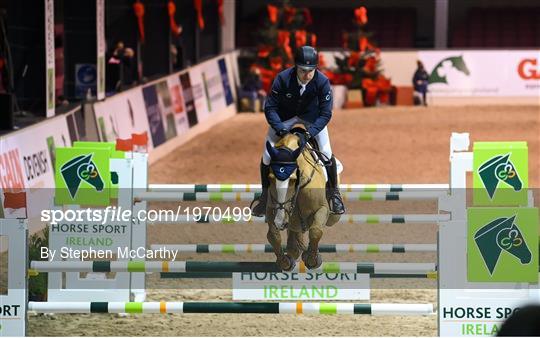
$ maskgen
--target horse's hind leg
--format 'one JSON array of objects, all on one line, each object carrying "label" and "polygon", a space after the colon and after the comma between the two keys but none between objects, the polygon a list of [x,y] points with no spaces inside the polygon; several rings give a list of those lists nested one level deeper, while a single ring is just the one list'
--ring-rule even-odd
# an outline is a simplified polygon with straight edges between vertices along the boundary
[{"label": "horse's hind leg", "polygon": [[296,262],[300,256],[306,249],[306,245],[305,245],[302,232],[299,232],[288,230],[287,245],[287,255],[294,259]]},{"label": "horse's hind leg", "polygon": [[302,259],[307,269],[316,269],[322,265],[322,258],[319,252],[319,243],[322,237],[323,233],[322,229],[327,220],[330,211],[326,208],[320,208],[316,213],[312,224],[309,229],[309,242],[308,249],[302,255]]},{"label": "horse's hind leg", "polygon": [[290,257],[286,254],[284,252],[282,245],[281,232],[273,225],[269,225],[267,234],[267,238],[269,242],[273,249],[277,259],[276,262],[279,267],[284,271],[291,271],[296,266],[295,260]]}]

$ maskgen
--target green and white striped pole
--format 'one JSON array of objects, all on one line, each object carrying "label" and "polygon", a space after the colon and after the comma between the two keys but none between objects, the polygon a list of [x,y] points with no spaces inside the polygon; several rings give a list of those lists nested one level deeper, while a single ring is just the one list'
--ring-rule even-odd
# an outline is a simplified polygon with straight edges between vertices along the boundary
[{"label": "green and white striped pole", "polygon": [[[250,201],[260,196],[260,192],[182,192],[160,191],[139,192],[134,198],[138,200],[159,202],[202,201],[209,202],[228,201]],[[405,192],[342,192],[342,198],[346,201],[389,201],[412,200],[430,200],[445,196],[446,191],[407,191]]]},{"label": "green and white striped pole", "polygon": [[[209,192],[261,192],[261,184],[150,184],[147,191],[162,192],[182,192],[186,193]],[[343,192],[390,192],[413,191],[434,191],[449,190],[449,184],[340,184],[340,190]]]},{"label": "green and white striped pole", "polygon": [[[340,222],[354,224],[363,224],[418,223],[435,223],[450,220],[450,214],[406,214],[402,215],[380,214],[345,214],[340,217]],[[179,214],[172,217],[165,217],[159,220],[147,220],[147,224],[175,224],[198,223],[209,223],[213,224],[220,223],[228,224],[241,223],[266,223],[264,217],[250,217],[245,220],[242,216],[236,217],[213,217],[212,215],[197,217],[194,215]]]},{"label": "green and white striped pole", "polygon": [[314,315],[318,314],[379,315],[434,315],[433,304],[366,304],[344,303],[310,303],[294,302],[272,303],[268,302],[256,303],[222,302],[29,302],[27,310],[39,313],[120,313],[145,314],[194,313],[277,314],[309,314]]},{"label": "green and white striped pole", "polygon": [[[32,261],[30,265],[31,269],[37,272],[146,272],[150,273],[157,272],[282,272],[275,262],[245,262],[223,261]],[[386,274],[409,275],[428,274],[436,271],[436,264],[430,263],[368,263],[346,262],[324,262],[318,269],[308,270],[301,261],[292,272],[303,273],[309,272],[332,273],[365,273],[382,275]]]},{"label": "green and white striped pole", "polygon": [[[226,253],[230,254],[257,253],[274,253],[272,246],[269,244],[156,244],[151,246],[151,250],[157,250],[161,249],[170,250],[174,250],[180,253]],[[437,244],[321,244],[319,247],[319,252],[324,253],[371,253],[388,252],[395,253],[418,252],[437,252]],[[287,248],[284,244],[283,248]]]}]

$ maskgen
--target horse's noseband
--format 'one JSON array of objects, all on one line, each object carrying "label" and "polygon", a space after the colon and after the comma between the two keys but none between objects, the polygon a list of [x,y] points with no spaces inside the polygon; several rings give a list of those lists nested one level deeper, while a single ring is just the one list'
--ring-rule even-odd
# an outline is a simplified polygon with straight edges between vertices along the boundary
[{"label": "horse's noseband", "polygon": [[[272,201],[274,216],[279,210],[283,210],[287,214],[290,220],[295,208],[298,195],[300,188],[300,183],[299,185],[301,175],[300,171],[297,166],[294,170],[298,172],[297,176],[298,178],[295,183],[295,191],[293,195],[288,199],[284,202],[281,203],[275,199],[271,192],[269,195]],[[284,231],[285,227],[281,228],[277,228]],[[286,207],[287,204],[290,204],[289,208]],[[291,172],[287,178],[293,173]],[[275,172],[273,173],[277,176]],[[296,165],[296,162],[293,163]]]}]

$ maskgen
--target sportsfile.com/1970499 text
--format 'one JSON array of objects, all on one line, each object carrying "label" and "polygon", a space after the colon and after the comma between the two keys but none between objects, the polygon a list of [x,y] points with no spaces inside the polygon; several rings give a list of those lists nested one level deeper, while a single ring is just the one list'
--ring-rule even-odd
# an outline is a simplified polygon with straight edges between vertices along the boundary
[{"label": "sportsfile.com/1970499 text", "polygon": [[138,210],[135,215],[131,209],[126,209],[120,206],[110,206],[100,209],[91,208],[81,209],[69,209],[65,210],[55,209],[46,209],[41,211],[41,221],[50,223],[54,225],[60,222],[91,222],[102,224],[113,222],[132,222],[136,223],[145,222],[167,222],[184,221],[188,222],[193,221],[211,221],[219,222],[224,220],[236,222],[243,221],[249,221],[251,218],[251,211],[249,207],[227,207],[223,208],[214,206],[190,207],[183,208],[180,204],[175,210],[167,209],[162,209]]}]

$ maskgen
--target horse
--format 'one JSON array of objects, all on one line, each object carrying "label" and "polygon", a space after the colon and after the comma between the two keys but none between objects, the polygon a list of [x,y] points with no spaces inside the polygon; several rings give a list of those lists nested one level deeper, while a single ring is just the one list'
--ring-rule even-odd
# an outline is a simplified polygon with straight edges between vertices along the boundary
[{"label": "horse", "polygon": [[[274,147],[267,140],[266,147],[271,157],[270,168],[270,182],[266,215],[268,226],[267,238],[273,249],[276,256],[276,262],[283,272],[293,270],[300,255],[306,267],[311,270],[320,267],[322,263],[322,258],[318,250],[324,226],[331,226],[339,221],[340,215],[331,214],[329,205],[326,196],[326,186],[325,169],[318,157],[317,152],[311,145],[305,145],[297,134],[289,133],[280,139]],[[281,231],[287,229],[287,244],[284,251],[282,246]],[[307,249],[304,240],[304,232],[309,232],[309,242]],[[292,132],[298,132],[297,128]]]}]

